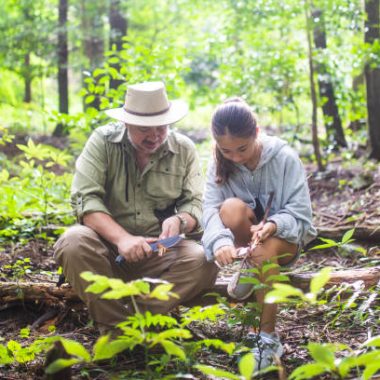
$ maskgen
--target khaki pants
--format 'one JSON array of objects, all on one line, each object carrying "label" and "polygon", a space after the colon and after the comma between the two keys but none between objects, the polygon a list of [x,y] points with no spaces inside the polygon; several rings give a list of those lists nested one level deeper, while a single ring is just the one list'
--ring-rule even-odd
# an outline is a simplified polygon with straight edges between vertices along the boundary
[{"label": "khaki pants", "polygon": [[122,300],[107,300],[101,299],[100,295],[84,292],[89,283],[80,277],[81,272],[87,271],[113,278],[119,278],[126,282],[144,277],[159,278],[174,284],[172,291],[177,294],[179,298],[172,297],[167,301],[162,301],[155,299],[142,301],[137,299],[139,310],[143,313],[146,309],[154,313],[160,313],[164,314],[178,305],[191,299],[203,290],[213,285],[217,274],[217,268],[214,263],[210,263],[206,261],[202,246],[191,240],[184,240],[174,247],[170,249],[161,257],[154,253],[148,258],[136,263],[129,263],[125,262],[119,266],[114,262],[118,254],[113,246],[104,240],[94,231],[86,226],[76,225],[68,229],[60,238],[54,246],[56,260],[63,269],[64,276],[87,306],[90,314],[102,331],[126,319],[127,315],[133,314],[132,306]]}]

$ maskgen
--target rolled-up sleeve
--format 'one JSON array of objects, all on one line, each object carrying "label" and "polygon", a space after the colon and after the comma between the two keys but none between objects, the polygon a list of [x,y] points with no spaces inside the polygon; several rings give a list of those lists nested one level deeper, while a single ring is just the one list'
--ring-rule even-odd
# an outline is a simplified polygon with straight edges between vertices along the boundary
[{"label": "rolled-up sleeve", "polygon": [[281,207],[272,215],[268,219],[275,222],[277,226],[277,230],[275,236],[286,240],[292,243],[297,243],[303,241],[307,233],[312,230],[312,212],[308,187],[304,169],[300,160],[296,154],[292,152],[292,154],[288,154],[286,159],[282,192],[276,195],[281,196],[280,203]]},{"label": "rolled-up sleeve", "polygon": [[226,228],[222,222],[219,215],[220,207],[226,197],[223,193],[223,189],[215,181],[215,164],[211,163],[208,168],[207,173],[207,179],[203,201],[203,216],[202,220],[204,231],[202,241],[207,259],[210,261],[214,259],[214,252],[221,247],[229,245],[234,246],[234,237],[230,229]]},{"label": "rolled-up sleeve", "polygon": [[79,222],[82,222],[83,217],[86,213],[101,212],[111,214],[104,202],[106,190],[105,185],[107,170],[107,164],[106,143],[104,138],[96,130],[90,137],[85,146],[81,154],[76,161],[75,171],[71,191],[71,203],[77,218]]}]

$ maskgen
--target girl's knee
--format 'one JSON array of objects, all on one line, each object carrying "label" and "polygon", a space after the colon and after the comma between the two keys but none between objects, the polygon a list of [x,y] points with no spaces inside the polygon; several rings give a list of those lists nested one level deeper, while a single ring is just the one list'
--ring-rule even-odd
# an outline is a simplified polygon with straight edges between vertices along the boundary
[{"label": "girl's knee", "polygon": [[220,217],[224,225],[228,228],[232,229],[239,225],[247,219],[247,209],[248,207],[246,203],[241,200],[237,198],[227,198],[223,203],[220,209]]}]

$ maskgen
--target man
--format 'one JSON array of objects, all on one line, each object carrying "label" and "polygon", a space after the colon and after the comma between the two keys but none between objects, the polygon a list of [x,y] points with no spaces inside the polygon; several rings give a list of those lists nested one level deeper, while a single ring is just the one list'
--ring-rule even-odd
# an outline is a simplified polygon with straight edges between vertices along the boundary
[{"label": "man", "polygon": [[[203,185],[195,146],[187,137],[169,130],[169,126],[183,118],[187,112],[187,105],[178,99],[169,103],[164,84],[160,82],[147,82],[129,86],[123,107],[106,111],[107,115],[119,121],[96,129],[90,137],[77,161],[72,188],[72,205],[81,224],[68,229],[55,245],[55,256],[66,278],[87,306],[90,314],[103,333],[125,319],[134,310],[120,300],[104,300],[98,295],[84,292],[88,283],[79,276],[84,270],[109,277],[117,277],[127,281],[143,277],[159,278],[174,284],[173,290],[180,298],[171,297],[167,302],[157,300],[139,301],[139,311],[149,310],[154,313],[165,313],[179,304],[191,298],[214,282],[217,271],[215,264],[206,262],[202,246],[192,240],[184,240],[161,256],[153,253],[149,243],[154,238],[166,238],[182,233],[189,233],[199,228],[201,215],[201,194]],[[119,266],[114,260],[121,254],[125,260]]]}]

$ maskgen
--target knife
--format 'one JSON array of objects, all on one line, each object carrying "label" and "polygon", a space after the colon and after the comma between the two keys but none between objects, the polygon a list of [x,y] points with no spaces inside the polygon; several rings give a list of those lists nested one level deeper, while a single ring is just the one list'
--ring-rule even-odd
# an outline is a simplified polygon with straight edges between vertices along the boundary
[{"label": "knife", "polygon": [[[179,234],[181,235],[174,235],[174,236],[158,240],[149,244],[153,252],[158,252],[161,247],[163,247],[167,249],[172,247],[174,246],[184,239],[184,234]],[[116,263],[120,265],[121,264],[125,261],[125,259],[122,255],[118,255],[116,259]]]}]

